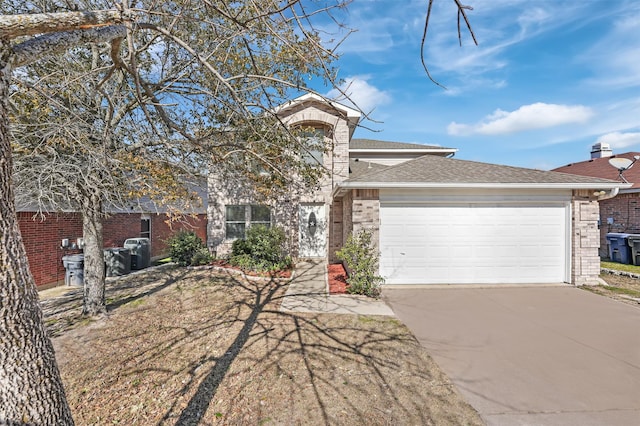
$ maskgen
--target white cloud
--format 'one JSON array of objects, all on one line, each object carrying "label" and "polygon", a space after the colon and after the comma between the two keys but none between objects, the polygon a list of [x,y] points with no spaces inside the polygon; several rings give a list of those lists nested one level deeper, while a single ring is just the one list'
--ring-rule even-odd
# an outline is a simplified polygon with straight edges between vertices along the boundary
[{"label": "white cloud", "polygon": [[[366,75],[357,75],[345,78],[345,82],[340,86],[340,90],[332,89],[327,95],[327,97],[335,99],[339,102],[354,105],[362,111],[366,113],[373,111],[376,107],[391,102],[391,97],[388,93],[377,88],[369,83],[370,76]],[[344,94],[349,98],[347,99]]]},{"label": "white cloud", "polygon": [[607,143],[613,148],[624,148],[636,144],[640,144],[640,132],[633,132],[625,133],[617,132],[613,132],[600,136],[596,141],[596,143]]},{"label": "white cloud", "polygon": [[492,135],[514,133],[529,130],[546,128],[573,123],[583,123],[594,115],[590,108],[580,105],[564,105],[540,103],[529,104],[525,105],[514,111],[509,112],[498,109],[493,114],[489,115],[482,121],[472,125],[453,122],[448,125],[447,130],[450,135],[459,136],[477,134]]},{"label": "white cloud", "polygon": [[605,35],[579,58],[585,67],[593,71],[594,75],[585,80],[591,85],[615,88],[628,88],[640,86],[640,62],[637,58],[640,54],[640,39],[635,36],[640,30],[640,19],[638,15],[640,8],[636,3],[632,9],[626,12],[621,19],[615,22],[612,30]]}]

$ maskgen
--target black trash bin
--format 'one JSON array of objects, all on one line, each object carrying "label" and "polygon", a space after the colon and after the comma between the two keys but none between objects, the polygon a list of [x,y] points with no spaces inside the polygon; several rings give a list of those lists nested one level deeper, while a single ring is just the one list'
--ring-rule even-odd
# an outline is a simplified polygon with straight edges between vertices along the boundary
[{"label": "black trash bin", "polygon": [[84,254],[77,254],[73,255],[67,255],[62,257],[63,265],[65,268],[65,285],[70,286],[83,286],[84,272]]},{"label": "black trash bin", "polygon": [[627,241],[631,251],[630,259],[632,264],[637,266],[640,265],[640,234],[628,234]]},{"label": "black trash bin", "polygon": [[122,247],[118,247],[116,248],[110,248],[104,249],[105,273],[107,277],[114,277],[128,274],[131,269],[131,257],[129,249]]},{"label": "black trash bin", "polygon": [[612,261],[625,264],[630,264],[631,262],[630,248],[628,242],[628,237],[632,234],[622,233],[607,233],[606,238],[608,242],[609,257]]},{"label": "black trash bin", "polygon": [[126,240],[125,239],[124,248],[129,249],[131,254],[131,270],[138,270],[146,268],[150,266],[150,240],[147,238],[130,238]]}]

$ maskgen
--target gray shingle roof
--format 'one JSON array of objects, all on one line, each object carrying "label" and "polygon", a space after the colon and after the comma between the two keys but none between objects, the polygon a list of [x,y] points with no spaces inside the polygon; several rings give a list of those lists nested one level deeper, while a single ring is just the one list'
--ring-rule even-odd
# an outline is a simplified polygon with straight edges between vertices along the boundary
[{"label": "gray shingle roof", "polygon": [[383,165],[366,161],[350,160],[349,165],[349,177],[353,178],[367,174],[373,172],[379,172],[386,169],[390,167],[390,166]]},{"label": "gray shingle roof", "polygon": [[396,184],[419,183],[452,184],[579,184],[592,184],[596,185],[601,184],[608,187],[621,182],[598,178],[581,176],[563,173],[468,161],[431,155],[426,155],[382,170],[372,170],[371,172],[352,177],[346,182],[351,184],[366,183]]},{"label": "gray shingle roof", "polygon": [[455,150],[453,149],[440,146],[398,142],[374,140],[370,139],[351,139],[349,147],[351,149],[365,149],[388,150],[406,150],[410,149],[426,150],[440,149],[445,150]]}]

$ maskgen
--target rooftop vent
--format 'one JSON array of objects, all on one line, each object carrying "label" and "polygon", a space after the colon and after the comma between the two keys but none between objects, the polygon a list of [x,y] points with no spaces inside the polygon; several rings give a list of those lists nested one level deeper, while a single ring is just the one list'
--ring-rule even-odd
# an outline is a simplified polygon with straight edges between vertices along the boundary
[{"label": "rooftop vent", "polygon": [[613,154],[610,144],[606,143],[597,143],[592,146],[591,155],[591,159],[600,158],[611,157]]}]

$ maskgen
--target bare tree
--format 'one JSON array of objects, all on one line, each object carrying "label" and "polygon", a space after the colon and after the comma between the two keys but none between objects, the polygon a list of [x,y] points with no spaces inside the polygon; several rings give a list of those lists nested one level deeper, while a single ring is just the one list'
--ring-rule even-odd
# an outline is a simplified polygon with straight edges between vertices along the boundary
[{"label": "bare tree", "polygon": [[[318,74],[332,84],[335,75],[329,64],[335,56],[312,27],[315,19],[333,22],[333,9],[344,5],[339,0],[328,6],[300,1],[256,0],[229,2],[220,0],[160,2],[139,1],[134,9],[123,2],[113,9],[98,1],[86,4],[87,11],[66,11],[62,2],[9,0],[1,6],[5,15],[0,16],[0,269],[2,284],[0,296],[0,423],[73,424],[51,345],[44,328],[36,290],[29,269],[16,218],[12,180],[12,149],[8,123],[10,114],[19,124],[14,145],[41,164],[50,160],[68,170],[49,169],[39,191],[50,187],[44,202],[58,203],[65,200],[77,203],[85,216],[85,231],[97,236],[105,202],[120,202],[128,185],[125,178],[159,168],[158,179],[164,174],[175,177],[175,165],[212,153],[217,162],[228,160],[229,165],[251,177],[255,165],[271,167],[272,172],[262,176],[264,188],[287,181],[282,162],[294,159],[301,148],[272,113],[274,107],[291,94],[291,90],[305,90],[305,76]],[[38,63],[50,57],[65,57],[79,66],[58,68],[56,60]],[[97,274],[101,269],[99,253],[89,254],[89,267]],[[38,119],[30,134],[25,113],[31,112]],[[9,106],[10,89],[16,89],[16,95]],[[101,242],[97,238],[91,245],[101,250]],[[64,75],[58,87],[52,79]],[[28,104],[36,100],[47,100],[46,104]],[[113,165],[122,166],[116,174]],[[143,158],[142,165],[132,160]]]}]

